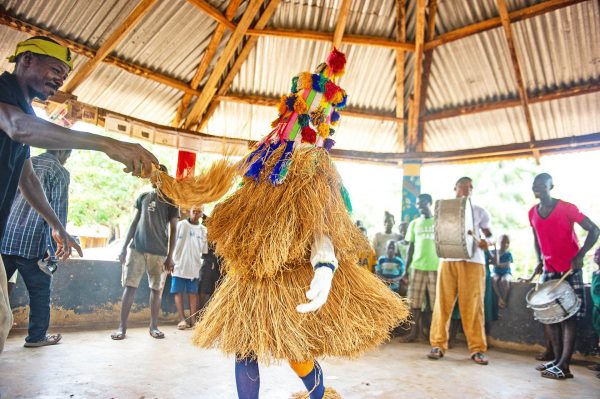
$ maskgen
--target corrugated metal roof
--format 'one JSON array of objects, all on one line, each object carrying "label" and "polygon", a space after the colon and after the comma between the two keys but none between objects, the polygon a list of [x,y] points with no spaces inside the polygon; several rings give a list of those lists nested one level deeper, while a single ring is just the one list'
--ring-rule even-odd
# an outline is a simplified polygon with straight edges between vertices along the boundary
[{"label": "corrugated metal roof", "polygon": [[[600,82],[600,6],[597,1],[589,1],[513,24],[513,30],[527,88],[532,93],[544,92],[584,82]],[[464,105],[517,97],[517,89],[502,27],[435,48],[426,105],[428,112]],[[217,23],[184,0],[159,0],[141,22],[114,51],[119,57],[185,81],[190,81]],[[125,0],[3,0],[2,5],[11,13],[62,36],[98,48],[138,3]],[[157,123],[169,124],[182,95],[180,91],[128,73],[111,65],[103,64],[75,91],[81,101]],[[260,36],[256,46],[233,83],[230,92],[274,97],[288,92],[291,78],[299,72],[312,69],[325,59],[330,48],[330,43]],[[528,141],[522,108],[514,108],[427,122],[425,149],[431,151],[471,148]],[[395,51],[390,49],[352,45],[341,45],[349,60],[347,73],[339,83],[349,92],[349,106],[375,112],[393,113],[395,108]],[[530,105],[537,139],[541,139],[600,132],[597,114],[599,94],[590,94],[550,102]],[[269,23],[269,27],[334,32],[342,0],[283,0]],[[222,102],[207,127],[209,133],[257,140],[265,135],[276,112],[274,108]],[[344,117],[336,148],[369,151],[395,151],[396,123]],[[347,22],[346,34],[395,38],[395,0],[353,0]],[[499,15],[494,0],[439,0],[436,21],[437,34],[442,33]],[[28,36],[0,26],[1,52],[11,54],[16,43]],[[407,0],[407,33],[409,42],[414,40],[416,0]],[[413,54],[406,53],[405,98],[413,91]],[[508,0],[508,9],[513,10],[536,4],[542,0]],[[229,0],[210,0],[223,13]],[[213,65],[227,42],[229,31],[222,41]],[[86,57],[77,57],[76,70],[85,62]],[[0,67],[13,70],[1,56]]]}]

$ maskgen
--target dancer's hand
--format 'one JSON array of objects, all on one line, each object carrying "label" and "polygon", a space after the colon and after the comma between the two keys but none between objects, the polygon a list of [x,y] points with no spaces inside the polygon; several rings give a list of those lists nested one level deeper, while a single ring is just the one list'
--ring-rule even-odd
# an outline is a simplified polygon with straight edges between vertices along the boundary
[{"label": "dancer's hand", "polygon": [[306,292],[306,296],[310,301],[309,303],[299,304],[296,309],[300,313],[306,313],[314,311],[323,306],[327,300],[330,289],[332,284],[333,272],[329,267],[321,266],[316,269],[315,273],[310,285],[310,289]]}]

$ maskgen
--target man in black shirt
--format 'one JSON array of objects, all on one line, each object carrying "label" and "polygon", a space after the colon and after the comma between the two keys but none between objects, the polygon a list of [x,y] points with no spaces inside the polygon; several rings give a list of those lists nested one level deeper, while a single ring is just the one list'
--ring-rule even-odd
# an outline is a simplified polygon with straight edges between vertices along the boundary
[{"label": "man in black shirt", "polygon": [[[106,137],[67,129],[53,124],[36,117],[31,104],[35,97],[44,100],[56,93],[74,66],[69,49],[45,37],[33,37],[17,44],[14,54],[8,60],[17,64],[13,73],[4,72],[0,77],[0,238],[2,237],[7,219],[18,187],[25,198],[46,221],[52,229],[52,235],[57,244],[57,256],[64,260],[70,256],[72,249],[76,249],[82,256],[80,247],[67,232],[48,203],[43,190],[31,164],[29,145],[49,149],[84,149],[102,151],[114,160],[122,163],[127,167],[123,170],[138,176],[150,175],[152,164],[158,164],[157,159],[140,145],[122,142]],[[12,316],[8,300],[6,275],[4,266],[0,264],[0,352],[3,348],[5,339],[12,324]]]}]

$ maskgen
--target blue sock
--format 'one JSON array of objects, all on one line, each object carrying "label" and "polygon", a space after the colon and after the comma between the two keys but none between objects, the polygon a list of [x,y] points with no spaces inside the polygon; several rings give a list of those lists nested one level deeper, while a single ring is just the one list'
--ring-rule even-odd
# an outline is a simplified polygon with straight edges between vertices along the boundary
[{"label": "blue sock", "polygon": [[309,374],[304,377],[301,377],[301,379],[309,393],[310,399],[322,399],[324,395],[325,391],[324,383],[323,378],[323,374],[320,366],[316,360],[315,360],[313,369]]},{"label": "blue sock", "polygon": [[235,368],[236,385],[239,399],[259,399],[260,378],[258,362],[250,358],[246,358],[244,359],[236,359]]}]

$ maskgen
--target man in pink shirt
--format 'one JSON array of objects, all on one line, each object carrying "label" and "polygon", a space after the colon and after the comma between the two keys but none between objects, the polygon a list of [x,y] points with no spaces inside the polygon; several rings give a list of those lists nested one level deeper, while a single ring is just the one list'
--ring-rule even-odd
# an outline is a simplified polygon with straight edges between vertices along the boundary
[{"label": "man in pink shirt", "polygon": [[[541,282],[553,279],[559,279],[567,272],[572,269],[573,273],[566,278],[581,301],[581,307],[576,315],[560,323],[544,325],[544,333],[551,344],[554,360],[539,365],[535,368],[541,372],[542,377],[554,379],[564,379],[573,377],[569,365],[574,348],[576,333],[576,320],[584,317],[586,308],[582,274],[583,258],[596,242],[600,234],[600,229],[573,204],[553,198],[549,193],[553,188],[552,177],[545,172],[535,177],[532,189],[536,198],[540,200],[539,204],[531,208],[529,212],[529,220],[534,232],[534,240],[536,251],[538,255],[538,264],[532,277],[538,274],[542,274]],[[575,222],[589,233],[580,249],[574,229]]]}]

